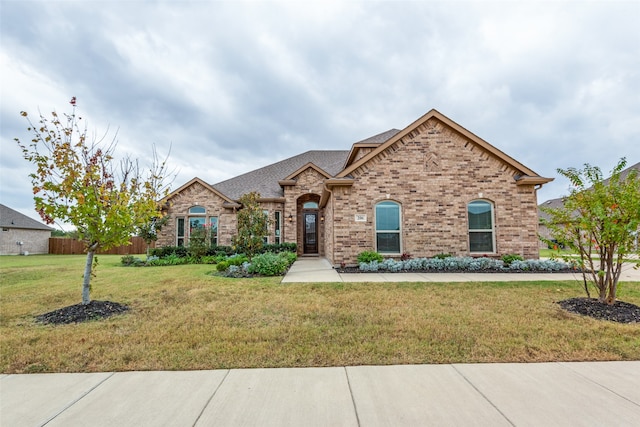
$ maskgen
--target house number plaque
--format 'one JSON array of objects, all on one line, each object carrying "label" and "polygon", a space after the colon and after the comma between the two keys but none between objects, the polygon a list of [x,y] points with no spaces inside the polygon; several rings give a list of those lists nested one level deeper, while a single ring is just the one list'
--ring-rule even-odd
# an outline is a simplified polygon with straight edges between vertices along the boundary
[{"label": "house number plaque", "polygon": [[367,215],[365,214],[355,214],[355,221],[358,222],[366,222],[367,220]]}]

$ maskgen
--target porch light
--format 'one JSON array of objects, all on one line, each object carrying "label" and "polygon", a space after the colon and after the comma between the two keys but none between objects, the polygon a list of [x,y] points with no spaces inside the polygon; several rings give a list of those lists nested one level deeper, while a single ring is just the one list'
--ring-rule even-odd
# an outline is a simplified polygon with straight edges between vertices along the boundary
[{"label": "porch light", "polygon": [[293,221],[293,217],[291,213],[288,217],[288,221],[291,222]]}]

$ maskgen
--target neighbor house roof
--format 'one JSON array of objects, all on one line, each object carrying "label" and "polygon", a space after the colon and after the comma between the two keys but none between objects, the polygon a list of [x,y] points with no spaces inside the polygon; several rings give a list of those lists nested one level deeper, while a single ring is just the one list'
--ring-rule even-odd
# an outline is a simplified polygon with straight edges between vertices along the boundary
[{"label": "neighbor house roof", "polygon": [[[560,197],[562,198],[557,198],[548,200],[538,205],[538,214],[539,220],[549,220],[550,218],[549,214],[541,210],[542,207],[547,208],[558,209],[563,207],[565,197]],[[621,171],[620,176],[621,179],[624,180],[632,170],[637,170],[640,175],[640,162],[639,162]],[[603,181],[606,185],[609,181],[610,177]]]},{"label": "neighbor house roof", "polygon": [[334,176],[341,171],[349,152],[345,150],[312,150],[283,160],[278,162],[213,185],[211,186],[231,199],[238,200],[244,194],[254,191],[258,192],[263,199],[284,197],[284,192],[278,181],[286,178],[306,165],[310,163],[321,169],[331,176]]},{"label": "neighbor house roof", "polygon": [[26,229],[30,229],[51,231],[53,229],[27,216],[0,203],[0,227],[5,228]]}]

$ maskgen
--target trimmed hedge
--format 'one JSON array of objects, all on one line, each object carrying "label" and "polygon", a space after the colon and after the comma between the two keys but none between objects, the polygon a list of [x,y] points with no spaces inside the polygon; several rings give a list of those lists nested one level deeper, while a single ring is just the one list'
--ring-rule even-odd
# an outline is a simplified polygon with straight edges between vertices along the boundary
[{"label": "trimmed hedge", "polygon": [[488,258],[456,257],[451,256],[443,258],[420,258],[397,261],[393,259],[386,259],[382,262],[374,261],[359,264],[359,269],[364,272],[368,272],[387,271],[391,272],[408,271],[433,271],[437,272],[452,271],[502,271],[506,272],[513,271],[548,272],[555,271],[569,271],[574,269],[573,265],[559,261],[553,260],[525,260],[511,259],[508,265],[502,260]]}]

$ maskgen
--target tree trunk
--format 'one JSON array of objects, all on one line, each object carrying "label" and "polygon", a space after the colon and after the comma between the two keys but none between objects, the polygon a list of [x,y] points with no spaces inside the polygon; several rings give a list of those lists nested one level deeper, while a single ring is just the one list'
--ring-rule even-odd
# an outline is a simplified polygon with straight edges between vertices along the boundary
[{"label": "tree trunk", "polygon": [[88,305],[90,302],[90,282],[93,262],[95,251],[94,247],[90,247],[87,253],[85,268],[83,279],[82,298],[82,305]]}]

